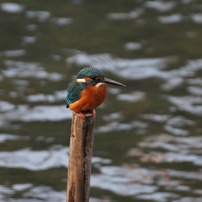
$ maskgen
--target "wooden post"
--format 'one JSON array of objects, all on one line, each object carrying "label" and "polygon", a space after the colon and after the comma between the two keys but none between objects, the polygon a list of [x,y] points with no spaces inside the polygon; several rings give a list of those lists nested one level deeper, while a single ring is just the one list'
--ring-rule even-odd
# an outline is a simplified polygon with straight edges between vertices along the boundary
[{"label": "wooden post", "polygon": [[67,198],[66,202],[89,202],[90,182],[91,169],[91,165],[93,146],[94,135],[93,134],[95,118],[89,113],[84,115],[87,117],[84,120],[81,115],[73,112],[71,131],[70,141],[69,162],[68,169],[67,192]]}]

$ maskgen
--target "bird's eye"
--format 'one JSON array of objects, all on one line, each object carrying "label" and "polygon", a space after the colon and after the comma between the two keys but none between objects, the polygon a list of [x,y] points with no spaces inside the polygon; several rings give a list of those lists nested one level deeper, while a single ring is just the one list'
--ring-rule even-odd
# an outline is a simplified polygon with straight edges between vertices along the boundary
[{"label": "bird's eye", "polygon": [[91,77],[92,80],[96,80],[96,77]]}]

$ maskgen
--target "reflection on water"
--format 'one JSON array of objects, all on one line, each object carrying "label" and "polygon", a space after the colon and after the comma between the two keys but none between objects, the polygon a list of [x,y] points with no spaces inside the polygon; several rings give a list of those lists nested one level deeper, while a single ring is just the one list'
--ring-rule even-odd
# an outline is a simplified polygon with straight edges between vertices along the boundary
[{"label": "reflection on water", "polygon": [[19,4],[13,3],[2,3],[1,6],[1,10],[5,12],[12,13],[20,13],[24,10],[24,6]]},{"label": "reflection on water", "polygon": [[0,41],[0,146],[0,201],[56,202],[64,202],[66,197],[66,170],[68,166],[68,147],[72,113],[65,106],[66,86],[81,67],[90,66],[101,69],[112,78],[119,77],[120,81],[127,84],[127,88],[121,89],[108,87],[109,94],[107,99],[97,111],[92,175],[91,180],[91,197],[90,202],[130,202],[135,201],[144,202],[148,201],[165,202],[202,202],[202,135],[202,86],[201,31],[200,26],[202,22],[201,7],[200,2],[191,0],[171,1],[128,1],[124,2],[112,0],[109,5],[104,2],[74,1],[64,4],[51,2],[49,4],[19,1],[19,4],[5,2],[0,4],[0,22],[2,34]]},{"label": "reflection on water", "polygon": [[[45,71],[44,70],[39,64],[35,63],[30,63],[22,62],[11,60],[7,60],[6,62],[5,60],[5,65],[7,68],[6,70],[2,70],[2,76],[8,77],[11,78],[21,78],[32,77],[40,79],[48,79],[54,81],[56,81],[61,80],[62,76],[60,74],[53,72],[54,73],[49,73]],[[18,51],[9,51],[10,55],[11,53],[14,54],[14,52],[16,57],[16,52],[20,52]],[[18,54],[17,56],[19,56]]]}]

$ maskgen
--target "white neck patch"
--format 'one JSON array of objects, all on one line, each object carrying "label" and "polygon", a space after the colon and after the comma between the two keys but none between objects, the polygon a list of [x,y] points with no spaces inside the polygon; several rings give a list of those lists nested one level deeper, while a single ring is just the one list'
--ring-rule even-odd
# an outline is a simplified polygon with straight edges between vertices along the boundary
[{"label": "white neck patch", "polygon": [[[85,83],[87,81],[84,79],[76,79],[76,82],[81,83]],[[101,86],[101,85],[105,85],[105,83],[104,82],[100,82],[96,84],[95,87],[97,87],[97,88]]]},{"label": "white neck patch", "polygon": [[76,79],[76,82],[81,83],[86,82],[86,80],[84,79]]}]

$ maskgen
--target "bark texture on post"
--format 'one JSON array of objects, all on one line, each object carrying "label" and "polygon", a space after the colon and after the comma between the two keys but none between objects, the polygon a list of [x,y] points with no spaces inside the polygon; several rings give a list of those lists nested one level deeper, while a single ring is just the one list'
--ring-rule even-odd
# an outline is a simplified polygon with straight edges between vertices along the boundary
[{"label": "bark texture on post", "polygon": [[73,112],[71,131],[70,141],[69,162],[68,169],[67,192],[67,198],[66,202],[89,202],[90,182],[91,169],[91,165],[93,146],[94,134],[93,134],[95,119],[91,114],[85,114],[87,118],[83,119],[81,115]]}]

